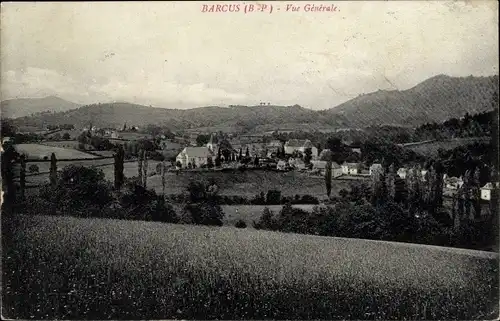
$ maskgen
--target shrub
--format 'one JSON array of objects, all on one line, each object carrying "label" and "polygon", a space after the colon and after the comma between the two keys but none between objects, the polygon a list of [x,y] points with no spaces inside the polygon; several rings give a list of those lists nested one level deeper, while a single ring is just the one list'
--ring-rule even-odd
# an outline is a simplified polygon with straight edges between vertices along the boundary
[{"label": "shrub", "polygon": [[64,133],[62,137],[63,140],[70,140],[71,138],[69,133]]},{"label": "shrub", "polygon": [[59,211],[63,214],[81,216],[104,216],[103,209],[110,204],[112,200],[111,189],[111,184],[105,180],[104,174],[101,170],[94,167],[89,167],[70,165],[64,168],[61,172],[55,189],[50,186],[45,186],[40,189],[40,197],[45,200],[57,205]]},{"label": "shrub", "polygon": [[223,226],[223,221],[224,213],[219,205],[212,202],[204,201],[204,202],[192,204],[187,204],[184,209],[185,214],[190,218],[192,223],[198,225],[210,225]]},{"label": "shrub", "polygon": [[246,222],[241,219],[239,220],[235,223],[235,227],[238,228],[246,228],[247,226]]},{"label": "shrub", "polygon": [[259,220],[253,222],[253,227],[256,229],[270,230],[275,231],[273,230],[278,230],[278,225],[274,214],[270,209],[266,207],[263,211],[263,213]]},{"label": "shrub", "polygon": [[279,205],[281,200],[281,191],[277,190],[270,190],[267,192],[266,199],[266,204],[269,205]]},{"label": "shrub", "polygon": [[34,164],[33,164],[29,166],[29,172],[32,173],[37,173],[39,172],[39,168],[38,165]]}]

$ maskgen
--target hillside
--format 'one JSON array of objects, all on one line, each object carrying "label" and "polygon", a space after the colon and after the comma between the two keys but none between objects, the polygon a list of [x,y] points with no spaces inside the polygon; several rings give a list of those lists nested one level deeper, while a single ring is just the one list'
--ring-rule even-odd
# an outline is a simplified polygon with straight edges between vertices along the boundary
[{"label": "hillside", "polygon": [[143,126],[147,124],[155,124],[167,126],[172,130],[193,129],[211,131],[220,130],[228,132],[257,132],[277,129],[288,130],[298,130],[327,129],[379,125],[415,126],[429,122],[439,122],[449,118],[463,116],[466,112],[473,113],[492,110],[492,98],[495,92],[498,93],[498,76],[455,78],[441,75],[429,79],[410,89],[401,91],[378,91],[360,96],[329,110],[316,111],[298,106],[242,106],[222,107],[212,106],[189,109],[170,109],[149,107],[127,103],[111,103],[90,105],[53,114],[49,113],[16,119],[17,126],[39,126],[43,124],[56,125],[66,123],[78,126],[87,125],[90,121],[98,127],[120,127],[124,124]]},{"label": "hillside", "polygon": [[431,319],[485,319],[498,312],[497,279],[498,254],[430,246],[280,233],[223,227],[219,228],[134,221],[22,215],[9,220],[2,215],[2,230],[5,244],[3,254],[3,283],[5,290],[2,315],[7,318],[64,319],[337,319]]},{"label": "hillside", "polygon": [[38,115],[34,117],[17,118],[15,124],[25,126],[36,126],[44,123],[57,125],[66,123],[81,126],[87,125],[91,120],[94,125],[101,127],[118,127],[124,124],[143,126],[147,124],[155,124],[167,126],[173,130],[201,128],[208,127],[229,131],[238,131],[249,130],[260,124],[271,124],[275,127],[287,120],[297,123],[313,123],[320,119],[325,119],[315,111],[296,106],[287,107],[283,106],[253,106],[217,107],[213,106],[196,108],[184,110],[149,107],[127,103],[109,103],[84,106],[73,110],[59,113]]},{"label": "hillside", "polygon": [[357,97],[329,110],[325,113],[327,118],[342,115],[350,126],[364,126],[385,124],[390,125],[418,125],[428,122],[440,122],[450,118],[463,116],[467,112],[471,114],[492,110],[492,98],[494,93],[498,91],[498,76],[482,77],[452,77],[440,75],[431,78],[410,89],[401,91],[397,90],[389,91],[382,90]]},{"label": "hillside", "polygon": [[[74,109],[81,105],[53,96],[42,98],[25,98],[5,100],[1,102],[1,118],[15,118],[28,116],[39,113],[46,112],[62,112]],[[35,116],[39,118],[39,115]]]}]

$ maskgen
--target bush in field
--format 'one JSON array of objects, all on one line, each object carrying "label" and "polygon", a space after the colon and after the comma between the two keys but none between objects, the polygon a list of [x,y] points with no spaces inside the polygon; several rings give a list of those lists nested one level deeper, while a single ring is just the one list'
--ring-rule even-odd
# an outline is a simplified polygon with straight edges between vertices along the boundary
[{"label": "bush in field", "polygon": [[184,209],[189,218],[191,223],[199,225],[211,225],[222,226],[223,224],[224,213],[219,205],[209,201],[205,201],[199,203],[187,204]]},{"label": "bush in field", "polygon": [[101,170],[94,167],[89,167],[70,165],[65,167],[59,175],[56,187],[48,186],[42,187],[40,191],[40,197],[45,200],[57,206],[59,212],[66,215],[89,216],[99,216],[103,215],[103,210],[112,202],[111,185],[105,178],[104,174]]},{"label": "bush in field", "polygon": [[283,207],[278,216],[277,221],[278,226],[280,231],[307,234],[314,234],[312,226],[309,217],[310,213],[306,211],[299,208],[294,208],[290,203],[286,203]]},{"label": "bush in field", "polygon": [[63,140],[70,140],[71,138],[69,133],[64,133],[62,137]]},{"label": "bush in field", "polygon": [[263,213],[259,220],[253,222],[253,227],[256,229],[270,230],[275,231],[273,230],[278,230],[278,225],[274,214],[270,209],[266,207],[263,211]]},{"label": "bush in field", "polygon": [[33,164],[29,166],[29,169],[28,169],[30,173],[37,173],[39,172],[39,168],[38,165],[34,164]]},{"label": "bush in field", "polygon": [[158,221],[163,222],[176,223],[178,220],[177,214],[171,205],[165,201],[164,197],[157,195],[153,190],[148,190],[136,183],[129,183],[126,192],[120,197],[120,204],[123,210],[121,218],[137,220]]},{"label": "bush in field", "polygon": [[203,225],[212,225],[223,226],[223,221],[224,213],[217,202],[219,198],[217,194],[218,192],[218,186],[213,182],[207,184],[197,181],[189,183],[187,190],[189,194],[190,204],[187,204],[184,208],[184,216],[183,218],[184,222]]},{"label": "bush in field", "polygon": [[239,220],[235,223],[235,227],[238,228],[246,228],[247,226],[246,222],[241,219]]},{"label": "bush in field", "polygon": [[266,195],[266,204],[269,205],[279,205],[281,201],[281,191],[277,190],[269,190]]}]

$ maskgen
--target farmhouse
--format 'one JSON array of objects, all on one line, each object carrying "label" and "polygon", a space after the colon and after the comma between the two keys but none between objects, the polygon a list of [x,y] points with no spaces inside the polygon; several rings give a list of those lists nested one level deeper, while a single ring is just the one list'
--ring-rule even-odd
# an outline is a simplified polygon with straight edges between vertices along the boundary
[{"label": "farmhouse", "polygon": [[346,175],[357,175],[360,171],[360,164],[358,163],[343,163],[341,167],[342,169],[342,173]]},{"label": "farmhouse", "polygon": [[481,199],[483,200],[490,201],[492,198],[493,191],[494,192],[498,190],[499,186],[498,182],[494,184],[494,183],[489,182],[481,188]]},{"label": "farmhouse", "polygon": [[462,177],[459,178],[455,177],[446,177],[445,179],[444,177],[445,188],[455,190],[459,189],[463,184],[464,183]]},{"label": "farmhouse", "polygon": [[[314,170],[319,170],[319,171],[323,176],[325,173],[326,169],[327,161],[323,161],[319,160],[321,161],[311,161]],[[331,169],[332,167],[332,177],[334,178],[339,177],[343,175],[343,171],[341,166],[337,163],[336,162],[332,162]]]},{"label": "farmhouse", "polygon": [[408,173],[408,169],[406,168],[399,168],[397,172],[397,174],[401,179],[405,179]]},{"label": "farmhouse", "polygon": [[313,159],[317,158],[318,154],[318,148],[314,147],[310,140],[307,139],[305,140],[292,139],[288,141],[284,144],[285,154],[291,155],[295,152],[299,152],[303,154],[304,154],[306,149],[310,148],[312,153],[312,157]]},{"label": "farmhouse", "polygon": [[177,155],[176,160],[178,162],[182,165],[183,168],[188,167],[189,164],[199,167],[207,163],[207,159],[210,158],[214,161],[215,155],[206,147],[186,147]]},{"label": "farmhouse", "polygon": [[290,166],[296,169],[304,169],[306,166],[303,160],[299,158],[290,158],[288,162]]},{"label": "farmhouse", "polygon": [[382,171],[383,169],[381,164],[379,163],[375,163],[370,166],[369,171],[370,176],[374,175],[375,172]]},{"label": "farmhouse", "polygon": [[286,170],[286,165],[287,165],[285,161],[281,160],[279,162],[278,160],[277,167],[275,167],[279,170],[283,171]]}]

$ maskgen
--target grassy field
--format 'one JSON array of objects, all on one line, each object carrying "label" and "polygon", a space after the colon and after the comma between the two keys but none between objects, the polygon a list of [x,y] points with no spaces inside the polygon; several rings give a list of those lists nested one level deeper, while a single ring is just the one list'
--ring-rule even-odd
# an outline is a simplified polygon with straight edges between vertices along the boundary
[{"label": "grassy field", "polygon": [[3,264],[2,315],[7,318],[39,319],[314,319],[485,319],[498,313],[498,254],[406,244],[288,234],[233,228],[216,228],[146,222],[54,217],[25,217],[8,218],[2,215]]},{"label": "grassy field", "polygon": [[[252,228],[252,222],[258,220],[262,216],[264,208],[268,207],[272,211],[277,215],[281,210],[284,205],[221,205],[222,208],[225,214],[224,225],[233,226],[240,219],[246,222],[248,228]],[[302,204],[300,205],[293,205],[293,207],[300,208],[307,211],[311,211],[315,205]]]},{"label": "grassy field", "polygon": [[490,141],[489,137],[484,138],[473,137],[471,138],[465,138],[455,139],[443,141],[435,141],[427,144],[405,147],[412,150],[417,153],[421,154],[425,156],[433,157],[438,155],[438,150],[441,149],[447,150],[456,148],[456,147],[469,144],[476,142],[484,142],[486,143]]},{"label": "grassy field", "polygon": [[[166,194],[180,194],[186,191],[189,182],[199,180],[207,182],[212,179],[220,186],[220,195],[236,195],[248,197],[252,197],[261,192],[267,193],[270,189],[279,189],[283,196],[291,196],[308,194],[321,198],[326,196],[326,190],[323,177],[314,177],[303,173],[291,172],[254,171],[234,172],[181,172],[177,175],[173,171],[166,174]],[[106,160],[58,162],[58,170],[70,164],[89,166],[96,165],[104,172],[106,179],[112,181],[114,177],[113,159],[104,159]],[[357,184],[362,180],[334,180],[332,184],[332,195],[337,195],[341,189],[350,189],[351,184]],[[153,189],[159,194],[162,190],[161,177],[157,174],[148,178],[147,187]],[[125,162],[124,167],[124,173],[126,177],[138,176],[138,162]],[[49,181],[48,174],[27,176],[27,182],[32,185],[38,185]],[[148,165],[148,173],[155,172],[158,161],[149,160]],[[40,172],[48,172],[50,163],[36,163],[40,168]]]},{"label": "grassy field", "polygon": [[67,159],[90,158],[95,158],[96,156],[83,152],[74,149],[51,146],[39,144],[16,144],[15,147],[18,153],[27,155],[29,159],[42,159],[46,156],[49,160],[52,153],[55,153],[57,159]]},{"label": "grassy field", "polygon": [[[174,173],[167,174],[167,194],[176,194],[184,192],[190,181],[200,180],[205,181],[214,180],[220,188],[220,194],[225,195],[236,195],[252,197],[261,192],[265,193],[269,190],[274,189],[280,190],[283,196],[293,196],[297,194],[302,195],[308,194],[318,197],[326,196],[326,189],[323,177],[313,177],[306,174],[295,172],[248,171],[242,172],[180,172],[178,176]],[[350,189],[350,185],[356,183],[351,181],[334,180],[332,184],[332,195],[337,195],[342,188]],[[159,193],[162,187],[160,176],[154,176],[149,178],[148,185],[153,188]]]}]

